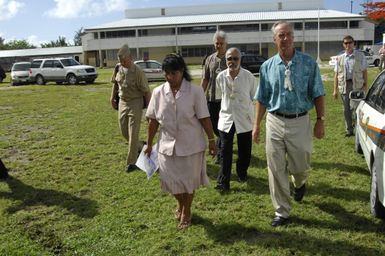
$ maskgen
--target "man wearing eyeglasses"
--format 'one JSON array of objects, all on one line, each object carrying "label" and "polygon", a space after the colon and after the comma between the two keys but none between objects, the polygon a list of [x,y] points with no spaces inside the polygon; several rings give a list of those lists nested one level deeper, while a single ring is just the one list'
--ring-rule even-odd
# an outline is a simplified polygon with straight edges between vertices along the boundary
[{"label": "man wearing eyeglasses", "polygon": [[225,55],[227,48],[227,34],[223,31],[220,30],[215,33],[213,37],[213,41],[216,52],[210,55],[206,58],[203,70],[203,77],[201,83],[201,85],[206,93],[207,102],[211,120],[215,135],[217,136],[216,147],[217,145],[217,156],[216,163],[220,165],[221,157],[220,145],[221,143],[217,126],[218,124],[219,113],[221,104],[221,95],[216,90],[215,82],[216,78],[219,73],[227,68],[226,64]]},{"label": "man wearing eyeglasses", "polygon": [[230,190],[230,180],[232,163],[233,147],[233,142],[235,133],[237,137],[238,153],[238,158],[236,164],[236,172],[238,176],[238,181],[243,183],[247,181],[247,171],[250,163],[252,143],[251,136],[254,114],[253,98],[255,94],[257,85],[255,77],[249,71],[244,69],[240,66],[241,54],[237,48],[229,48],[225,54],[227,69],[218,74],[216,81],[216,88],[221,96],[221,106],[219,114],[218,128],[221,141],[222,160],[218,177],[216,189],[222,192]]},{"label": "man wearing eyeglasses", "polygon": [[[274,42],[279,53],[263,63],[260,70],[260,83],[255,96],[256,100],[256,113],[252,136],[255,143],[260,143],[260,124],[267,110],[266,125],[266,150],[270,193],[275,213],[271,225],[275,227],[286,224],[290,215],[291,206],[289,174],[294,184],[294,201],[301,201],[306,191],[306,183],[312,150],[312,130],[315,137],[321,139],[324,135],[324,88],[317,63],[308,55],[294,49],[294,32],[292,24],[285,21],[279,21],[274,24],[272,28]],[[317,118],[313,130],[308,112],[315,106]]]},{"label": "man wearing eyeglasses", "polygon": [[367,86],[367,68],[368,66],[367,61],[363,53],[355,49],[354,48],[354,40],[352,36],[348,35],[343,38],[343,46],[346,52],[337,57],[335,68],[334,84],[333,97],[337,100],[339,92],[341,94],[341,98],[343,102],[344,114],[346,130],[345,136],[349,137],[354,135],[353,128],[353,111],[350,102],[349,95],[351,91],[357,91],[361,90],[366,92]]}]

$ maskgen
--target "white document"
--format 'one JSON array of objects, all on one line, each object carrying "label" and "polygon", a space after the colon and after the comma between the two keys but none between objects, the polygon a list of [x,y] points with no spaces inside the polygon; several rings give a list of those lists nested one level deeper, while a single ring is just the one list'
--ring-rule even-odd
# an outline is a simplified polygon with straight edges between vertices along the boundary
[{"label": "white document", "polygon": [[154,146],[153,144],[152,151],[150,157],[149,157],[144,153],[145,149],[146,151],[147,145],[144,145],[140,154],[137,160],[136,165],[138,167],[142,170],[147,173],[147,178],[150,179],[152,175],[156,172],[159,167],[158,158],[158,154],[157,150],[158,146],[156,143]]}]

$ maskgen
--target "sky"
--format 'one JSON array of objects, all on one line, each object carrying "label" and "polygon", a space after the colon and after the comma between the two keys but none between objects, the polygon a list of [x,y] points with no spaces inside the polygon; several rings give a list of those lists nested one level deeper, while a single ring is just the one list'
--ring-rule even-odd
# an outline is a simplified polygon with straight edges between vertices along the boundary
[{"label": "sky", "polygon": [[[169,0],[0,0],[0,36],[7,42],[13,40],[20,40],[24,39],[35,46],[40,47],[40,44],[55,41],[61,36],[65,38],[72,45],[74,36],[81,28],[89,28],[103,24],[120,20],[124,18],[124,10],[129,9],[176,6],[187,5],[195,5],[229,3],[240,3],[253,2],[257,4],[267,0],[197,0],[191,1]],[[352,9],[353,13],[359,13],[363,11],[360,5],[368,0],[324,0],[324,8],[348,12]]]}]

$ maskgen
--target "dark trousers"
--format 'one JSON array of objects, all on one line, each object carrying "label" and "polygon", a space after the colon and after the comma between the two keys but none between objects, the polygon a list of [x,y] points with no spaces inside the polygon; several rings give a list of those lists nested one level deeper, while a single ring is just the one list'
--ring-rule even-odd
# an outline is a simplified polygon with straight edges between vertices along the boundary
[{"label": "dark trousers", "polygon": [[222,155],[221,152],[221,141],[218,128],[219,113],[221,108],[221,103],[220,101],[218,102],[207,102],[211,121],[212,122],[213,130],[215,134],[217,137],[216,143],[217,151],[217,159],[220,161]]},{"label": "dark trousers", "polygon": [[[217,179],[217,183],[224,186],[228,188],[230,187],[230,181],[232,162],[233,149],[233,145],[234,135],[236,130],[234,123],[228,133],[219,130],[222,146],[222,156],[221,163],[220,172]],[[247,178],[247,171],[250,164],[252,143],[252,131],[248,132],[237,134],[238,158],[236,164],[236,171],[239,178],[243,180]]]}]

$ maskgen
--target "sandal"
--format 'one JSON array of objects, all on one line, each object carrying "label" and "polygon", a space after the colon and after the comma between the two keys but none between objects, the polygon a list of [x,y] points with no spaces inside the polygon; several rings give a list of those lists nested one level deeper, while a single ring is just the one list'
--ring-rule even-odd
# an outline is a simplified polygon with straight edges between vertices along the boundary
[{"label": "sandal", "polygon": [[182,212],[181,211],[178,207],[175,211],[174,216],[176,220],[180,221],[181,219]]},{"label": "sandal", "polygon": [[182,218],[180,223],[178,225],[178,229],[183,230],[181,229],[186,229],[192,225],[192,216],[188,217],[190,218]]}]

